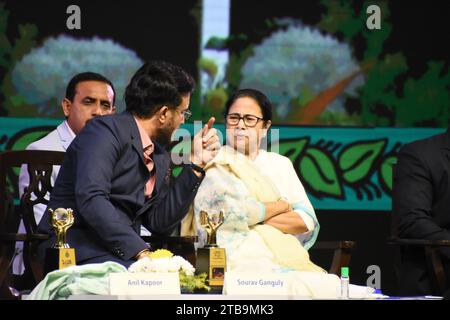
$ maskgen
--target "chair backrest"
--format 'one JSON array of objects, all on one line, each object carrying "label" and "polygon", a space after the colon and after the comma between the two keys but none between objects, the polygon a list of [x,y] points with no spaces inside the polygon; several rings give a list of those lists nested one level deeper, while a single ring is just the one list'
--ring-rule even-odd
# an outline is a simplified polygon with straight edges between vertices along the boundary
[{"label": "chair backrest", "polygon": [[[15,256],[14,252],[16,241],[24,242],[24,261],[27,269],[31,270],[34,281],[34,285],[43,279],[42,268],[37,258],[37,246],[39,242],[47,238],[47,235],[40,235],[35,232],[37,228],[33,209],[36,204],[40,203],[47,204],[46,194],[51,192],[52,187],[50,178],[53,170],[53,165],[62,165],[65,153],[56,151],[20,150],[22,151],[8,151],[0,153],[0,297],[11,298],[10,286],[14,286],[10,270]],[[24,164],[28,165],[29,183],[21,199],[20,213],[23,218],[26,234],[17,233],[20,220],[19,210],[14,205],[14,198],[18,198],[19,193],[18,186],[18,176],[20,168]]]},{"label": "chair backrest", "polygon": [[443,258],[440,250],[450,248],[450,241],[445,239],[434,240],[420,239],[409,239],[399,237],[398,226],[398,218],[396,214],[396,199],[395,195],[396,189],[396,178],[398,167],[397,163],[392,165],[393,175],[393,181],[392,185],[393,189],[393,201],[391,217],[391,235],[386,242],[394,247],[393,262],[394,272],[397,282],[398,289],[402,294],[405,290],[409,291],[411,288],[404,288],[405,284],[400,281],[403,271],[404,265],[408,266],[408,262],[403,262],[404,256],[408,252],[414,251],[414,256],[422,253],[427,272],[427,276],[430,282],[432,294],[439,296],[443,296],[448,288],[448,277],[443,262]]},{"label": "chair backrest", "polygon": [[[22,197],[22,204],[21,208],[25,226],[27,233],[36,233],[36,222],[34,218],[33,207],[39,203],[47,204],[48,200],[44,198],[46,194],[51,192],[52,188],[50,180],[54,165],[60,165],[63,163],[65,152],[55,151],[27,150],[21,150],[19,151],[8,151],[0,153],[0,224],[7,221],[9,219],[7,207],[11,205],[9,199],[11,195],[18,196],[18,171],[13,168],[19,168],[25,164],[28,166],[28,173],[30,178],[30,182]],[[31,200],[33,194],[35,199]]]},{"label": "chair backrest", "polygon": [[344,267],[349,267],[352,253],[356,247],[356,241],[346,241],[317,241],[314,245],[310,250],[311,252],[318,251],[333,251],[333,256],[331,264],[327,272],[340,276],[341,268]]}]

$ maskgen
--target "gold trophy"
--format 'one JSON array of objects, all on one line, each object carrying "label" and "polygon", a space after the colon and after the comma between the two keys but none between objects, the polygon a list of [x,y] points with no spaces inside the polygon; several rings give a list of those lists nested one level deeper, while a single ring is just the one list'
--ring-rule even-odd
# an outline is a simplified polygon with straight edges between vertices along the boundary
[{"label": "gold trophy", "polygon": [[50,222],[56,234],[56,242],[52,248],[48,248],[46,252],[45,267],[45,273],[58,269],[62,269],[76,264],[75,249],[70,247],[66,240],[67,230],[73,225],[74,221],[73,210],[71,209],[58,208],[54,210],[49,209],[50,217]]},{"label": "gold trophy", "polygon": [[224,222],[223,211],[220,211],[220,214],[210,218],[206,211],[200,210],[200,223],[207,233],[207,244],[202,248],[197,249],[196,272],[201,273],[206,272],[207,276],[206,280],[208,285],[214,287],[223,286],[226,267],[226,258],[225,249],[217,246],[216,236],[217,230]]}]

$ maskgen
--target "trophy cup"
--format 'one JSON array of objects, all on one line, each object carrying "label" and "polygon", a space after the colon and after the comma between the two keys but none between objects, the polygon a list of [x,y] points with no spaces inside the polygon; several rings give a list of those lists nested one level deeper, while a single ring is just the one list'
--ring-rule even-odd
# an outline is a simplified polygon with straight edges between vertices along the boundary
[{"label": "trophy cup", "polygon": [[202,248],[197,248],[196,272],[199,273],[206,272],[207,274],[206,282],[209,286],[216,287],[223,286],[226,267],[226,258],[225,249],[217,247],[216,234],[218,228],[222,225],[224,220],[223,211],[221,211],[218,217],[217,216],[211,218],[206,211],[200,210],[200,223],[207,233],[207,244]]},{"label": "trophy cup", "polygon": [[58,269],[62,269],[76,264],[75,249],[70,247],[66,241],[67,230],[73,225],[74,221],[73,211],[70,209],[58,208],[54,210],[49,209],[50,217],[50,222],[56,234],[56,242],[53,247],[46,250],[45,265],[45,273]]}]

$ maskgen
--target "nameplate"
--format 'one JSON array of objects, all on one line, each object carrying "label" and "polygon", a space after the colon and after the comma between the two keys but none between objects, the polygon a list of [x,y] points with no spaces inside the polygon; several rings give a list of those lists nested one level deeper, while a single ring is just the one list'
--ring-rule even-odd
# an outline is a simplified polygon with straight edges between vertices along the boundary
[{"label": "nameplate", "polygon": [[289,295],[288,280],[287,275],[271,273],[250,273],[230,272],[226,272],[225,276],[224,293],[236,295],[245,294],[268,295]]},{"label": "nameplate", "polygon": [[179,276],[177,272],[170,272],[168,273],[112,273],[109,275],[110,291],[110,295],[149,295],[156,294],[160,295],[165,294],[181,294],[180,287]]},{"label": "nameplate", "polygon": [[63,269],[72,266],[76,266],[75,249],[73,248],[60,248],[59,251],[59,261],[58,266],[59,264],[59,269]]}]

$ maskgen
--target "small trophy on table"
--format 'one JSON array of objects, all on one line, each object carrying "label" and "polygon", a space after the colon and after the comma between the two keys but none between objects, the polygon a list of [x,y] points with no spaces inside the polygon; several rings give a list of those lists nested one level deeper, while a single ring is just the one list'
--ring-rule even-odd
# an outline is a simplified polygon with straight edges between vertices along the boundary
[{"label": "small trophy on table", "polygon": [[224,222],[223,212],[222,210],[218,216],[210,217],[206,211],[200,210],[200,223],[207,233],[207,244],[202,248],[197,249],[196,271],[199,273],[206,272],[207,276],[206,281],[209,286],[223,286],[226,267],[226,258],[225,249],[218,247],[216,237],[217,230]]},{"label": "small trophy on table", "polygon": [[58,269],[62,269],[71,266],[76,265],[75,249],[70,247],[66,240],[67,230],[73,225],[74,221],[73,210],[71,209],[58,208],[54,210],[49,209],[50,217],[50,222],[56,234],[56,242],[52,248],[48,248],[46,252],[45,265],[45,273]]}]

